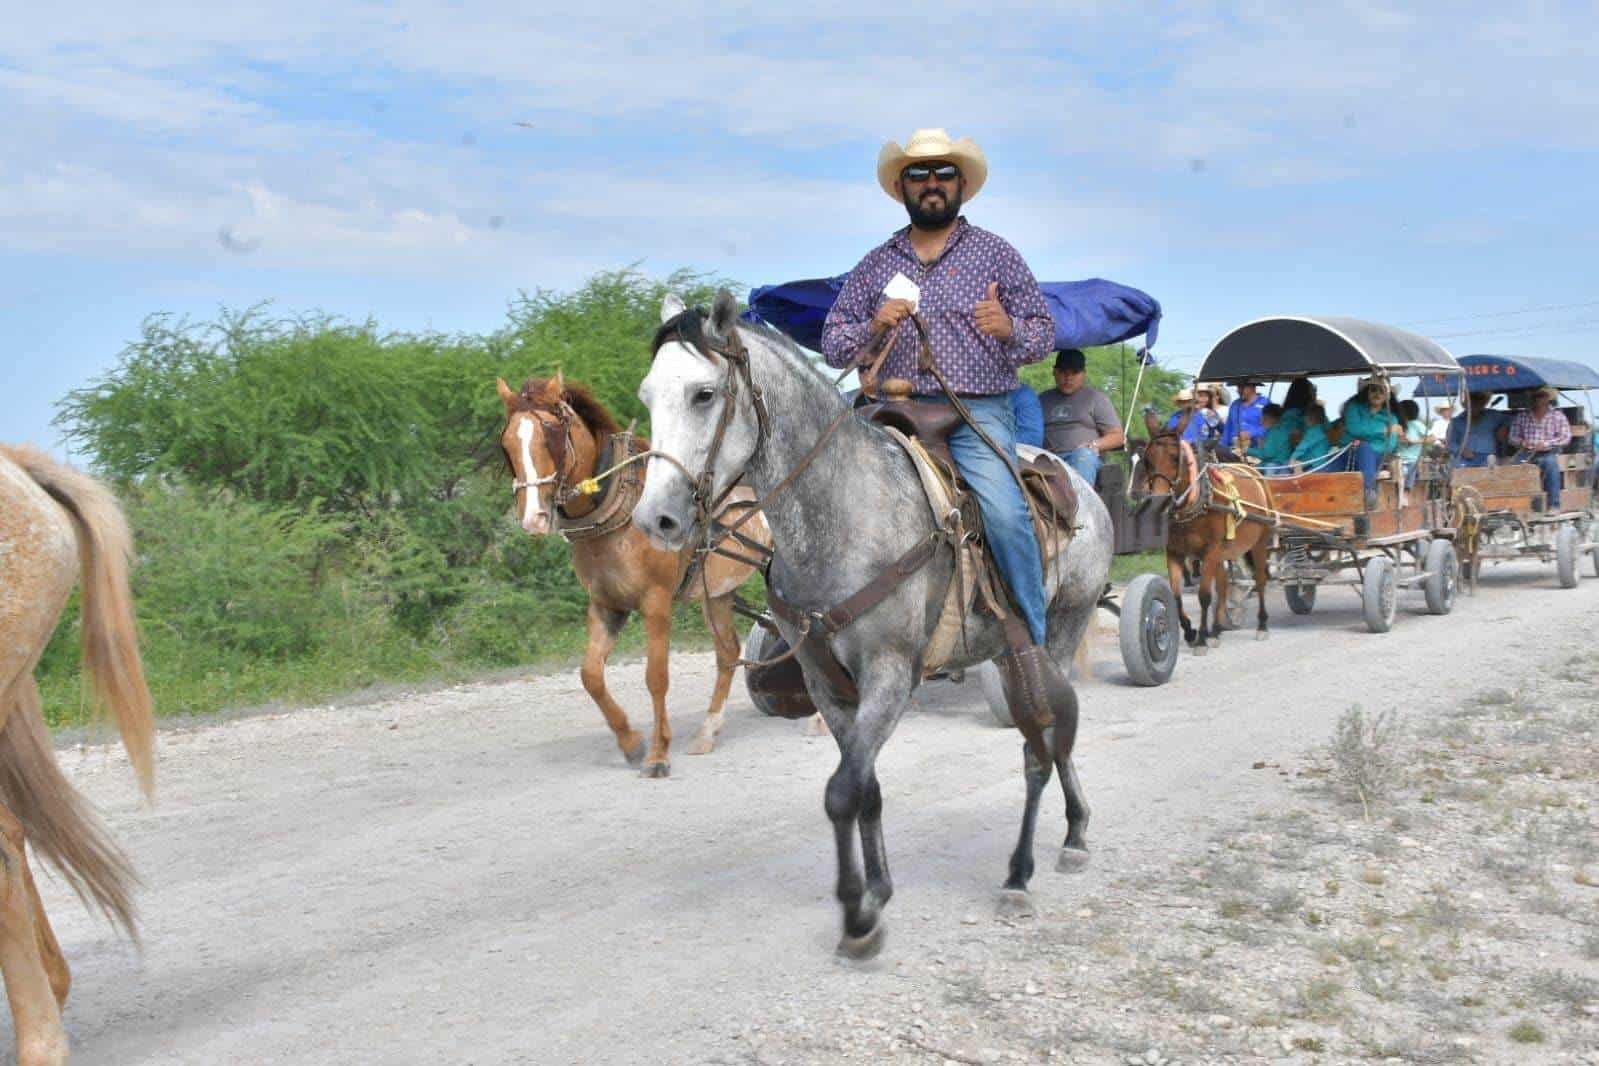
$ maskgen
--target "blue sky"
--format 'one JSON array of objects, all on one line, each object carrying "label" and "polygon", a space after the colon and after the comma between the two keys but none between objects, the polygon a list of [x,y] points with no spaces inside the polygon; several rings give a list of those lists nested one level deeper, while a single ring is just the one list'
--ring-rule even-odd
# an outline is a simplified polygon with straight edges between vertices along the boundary
[{"label": "blue sky", "polygon": [[0,438],[56,445],[49,419],[60,395],[110,368],[147,313],[166,311],[202,318],[269,299],[285,314],[317,308],[399,329],[493,329],[517,289],[572,287],[593,271],[635,263],[655,274],[688,265],[752,284],[841,272],[904,218],[871,176],[880,143],[932,124],[975,138],[990,156],[991,181],[967,214],[1016,243],[1041,279],[1106,276],[1152,291],[1167,309],[1158,355],[1188,370],[1230,325],[1267,313],[1350,314],[1415,328],[1460,353],[1510,350],[1599,362],[1599,183],[1599,19],[1589,5],[1348,4],[1058,5],[1038,10],[1000,3],[975,19],[966,5],[812,4],[727,14],[608,4],[581,18],[507,4],[276,2],[270,5],[78,3],[70,21],[46,5],[9,14],[0,65]]}]

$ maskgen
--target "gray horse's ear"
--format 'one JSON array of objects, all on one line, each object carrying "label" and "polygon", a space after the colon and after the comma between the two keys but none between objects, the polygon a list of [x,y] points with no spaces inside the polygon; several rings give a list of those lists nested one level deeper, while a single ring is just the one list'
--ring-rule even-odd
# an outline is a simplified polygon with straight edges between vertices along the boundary
[{"label": "gray horse's ear", "polygon": [[660,313],[662,324],[674,318],[685,310],[685,304],[676,294],[668,293],[663,297]]},{"label": "gray horse's ear", "polygon": [[734,295],[724,288],[717,292],[713,305],[710,318],[710,328],[712,333],[719,338],[729,337],[736,324],[739,312],[739,303]]}]

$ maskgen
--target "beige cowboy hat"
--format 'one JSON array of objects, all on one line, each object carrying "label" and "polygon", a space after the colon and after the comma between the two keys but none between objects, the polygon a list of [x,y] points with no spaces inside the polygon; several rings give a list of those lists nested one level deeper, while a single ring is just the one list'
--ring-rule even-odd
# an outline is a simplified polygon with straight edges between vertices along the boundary
[{"label": "beige cowboy hat", "polygon": [[967,137],[953,142],[943,128],[928,128],[915,130],[903,147],[890,140],[880,151],[877,170],[880,186],[895,202],[904,202],[899,186],[901,172],[908,164],[929,160],[944,160],[957,164],[964,180],[963,199],[968,202],[975,198],[986,180],[988,169],[986,159],[979,147]]},{"label": "beige cowboy hat", "polygon": [[1192,402],[1194,399],[1194,390],[1189,388],[1183,388],[1176,393],[1174,397],[1174,402]]},{"label": "beige cowboy hat", "polygon": [[1547,385],[1542,385],[1533,389],[1530,394],[1531,397],[1546,396],[1552,401],[1557,400],[1559,396],[1558,390],[1551,386]]}]

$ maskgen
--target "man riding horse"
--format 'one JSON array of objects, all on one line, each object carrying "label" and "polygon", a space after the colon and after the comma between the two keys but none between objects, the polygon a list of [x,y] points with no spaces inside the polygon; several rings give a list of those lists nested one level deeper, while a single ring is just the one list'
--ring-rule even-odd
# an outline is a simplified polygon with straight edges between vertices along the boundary
[{"label": "man riding horse", "polygon": [[1035,645],[1044,645],[1046,608],[1040,552],[1026,501],[1011,468],[1016,464],[1016,425],[1007,395],[1018,386],[1017,368],[1044,358],[1053,349],[1054,325],[1032,272],[1014,248],[996,235],[967,223],[960,209],[980,191],[988,174],[983,152],[968,138],[953,142],[943,129],[916,130],[904,147],[890,141],[879,154],[878,179],[883,190],[906,208],[911,223],[873,250],[853,269],[826,319],[821,347],[829,364],[842,369],[885,340],[889,346],[879,377],[909,379],[916,399],[948,403],[933,375],[918,370],[919,338],[915,331],[899,327],[914,311],[925,324],[937,366],[983,430],[1005,453],[1002,458],[968,425],[951,432],[948,441],[955,463],[977,500],[994,558]]}]

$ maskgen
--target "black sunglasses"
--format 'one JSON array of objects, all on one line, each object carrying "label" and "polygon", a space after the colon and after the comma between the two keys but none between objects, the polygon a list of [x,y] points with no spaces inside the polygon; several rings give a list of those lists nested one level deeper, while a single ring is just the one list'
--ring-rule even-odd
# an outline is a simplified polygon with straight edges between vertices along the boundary
[{"label": "black sunglasses", "polygon": [[912,165],[905,168],[902,175],[905,179],[915,183],[923,183],[934,177],[943,182],[954,182],[959,176],[959,171],[957,166],[953,164],[940,164],[935,166],[927,165]]}]

